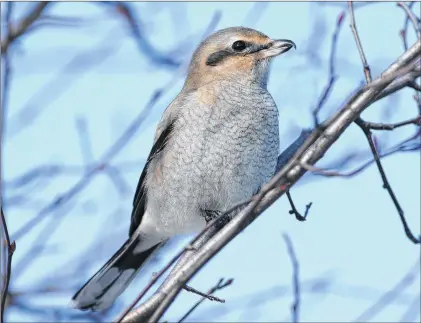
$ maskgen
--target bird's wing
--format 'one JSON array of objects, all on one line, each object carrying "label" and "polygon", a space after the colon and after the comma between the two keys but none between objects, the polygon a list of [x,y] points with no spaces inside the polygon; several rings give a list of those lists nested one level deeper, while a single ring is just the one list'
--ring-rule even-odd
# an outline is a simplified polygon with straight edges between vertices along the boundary
[{"label": "bird's wing", "polygon": [[129,232],[129,236],[131,236],[141,222],[146,207],[147,193],[147,189],[145,186],[145,181],[149,164],[153,159],[158,157],[164,148],[173,130],[175,118],[175,99],[165,111],[158,125],[155,136],[154,144],[147,159],[139,180],[134,197],[133,204],[133,208],[131,216],[131,223]]}]

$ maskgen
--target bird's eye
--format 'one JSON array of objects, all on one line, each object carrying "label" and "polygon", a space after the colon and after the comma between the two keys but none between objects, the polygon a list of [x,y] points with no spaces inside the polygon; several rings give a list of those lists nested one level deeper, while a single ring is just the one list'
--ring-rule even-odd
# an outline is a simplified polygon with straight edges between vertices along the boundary
[{"label": "bird's eye", "polygon": [[245,49],[247,47],[245,42],[243,41],[235,41],[232,46],[233,50],[236,51],[241,51]]}]

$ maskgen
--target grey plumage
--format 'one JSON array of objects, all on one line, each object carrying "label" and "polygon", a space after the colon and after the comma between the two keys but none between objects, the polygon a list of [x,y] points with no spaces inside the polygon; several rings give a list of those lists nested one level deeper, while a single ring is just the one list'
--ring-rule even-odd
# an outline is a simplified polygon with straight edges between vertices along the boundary
[{"label": "grey plumage", "polygon": [[[266,88],[270,58],[288,50],[295,44],[286,40],[273,41],[264,34],[248,28],[236,27],[219,31],[200,44],[193,56],[186,82],[180,93],[165,111],[158,125],[152,150],[141,176],[134,200],[129,240],[73,298],[73,307],[96,310],[108,307],[128,285],[142,265],[159,246],[174,235],[198,231],[206,225],[206,210],[223,211],[253,195],[274,173],[279,152],[278,111],[275,103]],[[231,45],[241,40],[243,44]]]}]

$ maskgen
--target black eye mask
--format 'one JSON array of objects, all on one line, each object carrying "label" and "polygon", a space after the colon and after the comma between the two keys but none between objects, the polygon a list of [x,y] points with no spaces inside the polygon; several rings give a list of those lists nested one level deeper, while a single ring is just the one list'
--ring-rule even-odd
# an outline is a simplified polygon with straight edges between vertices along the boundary
[{"label": "black eye mask", "polygon": [[209,56],[206,61],[206,65],[211,66],[216,66],[222,61],[226,58],[230,56],[243,56],[257,52],[261,50],[267,49],[271,46],[269,44],[265,45],[249,43],[247,43],[247,45],[246,49],[240,52],[235,52],[231,50],[233,49],[227,49],[221,50],[211,54]]}]

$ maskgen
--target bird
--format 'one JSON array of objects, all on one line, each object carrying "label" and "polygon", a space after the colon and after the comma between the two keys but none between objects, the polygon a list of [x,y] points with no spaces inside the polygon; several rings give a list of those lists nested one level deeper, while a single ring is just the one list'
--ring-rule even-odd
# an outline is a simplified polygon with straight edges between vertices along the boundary
[{"label": "bird", "polygon": [[274,175],[280,148],[277,105],[266,88],[272,59],[296,47],[293,41],[286,39],[272,39],[260,31],[244,27],[229,27],[215,32],[202,41],[192,55],[185,82],[180,92],[164,112],[156,128],[153,145],[142,172],[134,195],[128,239],[98,272],[72,297],[71,306],[81,310],[99,311],[111,306],[155,252],[174,236],[200,231],[217,214],[254,195]]}]

